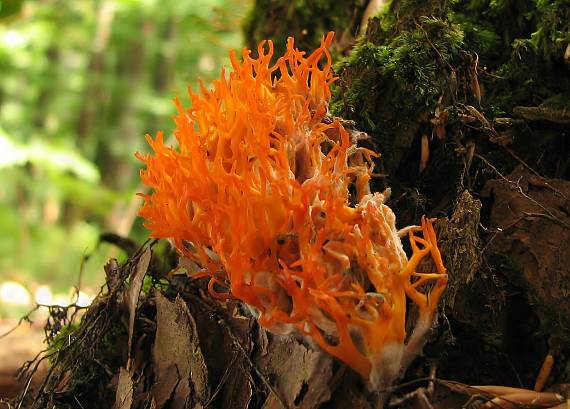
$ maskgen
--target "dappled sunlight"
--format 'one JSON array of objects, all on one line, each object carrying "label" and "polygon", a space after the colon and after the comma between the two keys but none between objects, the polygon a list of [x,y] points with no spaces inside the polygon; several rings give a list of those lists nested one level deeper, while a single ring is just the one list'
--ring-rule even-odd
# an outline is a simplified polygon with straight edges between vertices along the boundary
[{"label": "dappled sunlight", "polygon": [[0,319],[5,318],[2,313],[5,309],[9,314],[10,307],[19,307],[23,306],[31,309],[37,306],[43,307],[54,306],[67,307],[74,304],[80,307],[85,307],[89,306],[95,297],[96,293],[93,289],[79,290],[78,292],[74,287],[65,292],[60,291],[54,292],[50,286],[33,284],[29,286],[35,290],[31,290],[22,284],[14,281],[6,281],[0,283]]},{"label": "dappled sunlight", "polygon": [[22,285],[16,282],[9,281],[0,285],[0,302],[7,305],[31,305],[32,299],[31,295],[26,288]]}]

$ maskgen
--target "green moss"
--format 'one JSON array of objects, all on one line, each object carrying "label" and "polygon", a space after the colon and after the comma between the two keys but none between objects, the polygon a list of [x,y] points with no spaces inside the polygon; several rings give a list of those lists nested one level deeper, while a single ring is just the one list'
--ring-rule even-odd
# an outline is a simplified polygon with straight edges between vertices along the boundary
[{"label": "green moss", "polygon": [[563,59],[564,52],[570,41],[570,0],[536,0],[532,1],[510,0],[494,0],[488,1],[472,0],[458,3],[455,20],[459,23],[466,34],[466,46],[480,56],[480,67],[486,67],[486,73],[480,74],[480,81],[486,92],[487,111],[491,114],[509,115],[513,107],[519,105],[532,106],[542,104],[557,95],[564,95],[567,100],[570,96],[570,83]]},{"label": "green moss", "polygon": [[[111,363],[115,357],[120,356],[123,352],[124,341],[126,340],[127,332],[122,322],[117,322],[109,325],[101,335],[98,347],[99,351],[104,351],[104,355]],[[72,322],[63,326],[59,332],[48,345],[48,353],[51,361],[58,356],[55,353],[63,348],[67,347],[76,342],[75,334],[81,324],[80,322]]]},{"label": "green moss", "polygon": [[477,22],[468,19],[461,15],[457,15],[456,20],[460,26],[464,33],[465,39],[465,45],[467,49],[472,49],[478,51],[487,58],[497,60],[501,58],[501,37],[494,31],[494,27],[489,22]]},{"label": "green moss", "polygon": [[79,327],[79,323],[75,322],[74,323],[70,323],[62,327],[58,334],[54,336],[53,340],[48,344],[48,355],[50,356],[50,360],[52,363],[55,356],[54,353],[58,351],[70,342],[73,334],[75,330]]},{"label": "green moss", "polygon": [[341,80],[335,90],[331,109],[333,113],[355,121],[361,129],[373,135],[378,142],[388,169],[394,169],[399,162],[404,150],[408,148],[422,122],[427,120],[430,112],[434,110],[440,98],[448,88],[447,79],[455,67],[461,64],[464,34],[459,25],[453,23],[443,14],[417,17],[412,24],[403,24],[409,29],[401,29],[401,21],[395,20],[393,13],[372,19],[367,35],[356,45],[349,57],[339,63],[335,68],[341,75]]},{"label": "green moss", "polygon": [[[383,156],[386,169],[393,174],[402,167],[401,160],[421,131],[431,133],[430,119],[434,117],[436,107],[450,110],[459,103],[476,106],[490,118],[512,114],[512,108],[518,105],[535,106],[557,99],[570,100],[570,79],[563,56],[570,39],[570,0],[537,0],[533,1],[509,0],[429,1],[404,0],[393,1],[389,9],[371,20],[366,35],[361,38],[349,56],[335,66],[341,78],[334,92],[331,107],[332,113],[355,121],[358,127],[373,135]],[[482,96],[480,105],[476,93],[478,87]],[[476,74],[479,86],[473,84]]]},{"label": "green moss", "polygon": [[537,21],[535,31],[531,34],[530,39],[534,46],[536,53],[542,54],[544,58],[554,60],[561,58],[567,46],[570,42],[570,1],[566,0],[554,1],[536,0],[537,14]]},{"label": "green moss", "polygon": [[[570,104],[570,77],[564,55],[570,41],[570,0],[462,0],[446,1],[392,0],[379,14],[370,20],[365,34],[358,39],[350,54],[337,62],[334,68],[340,79],[335,83],[330,108],[332,114],[355,121],[356,127],[370,134],[382,158],[384,169],[390,176],[388,182],[397,196],[399,187],[415,189],[423,196],[430,174],[440,181],[442,176],[427,169],[422,175],[418,171],[421,135],[434,136],[436,111],[445,113],[443,124],[447,138],[440,143],[453,145],[440,152],[450,152],[465,145],[478,131],[462,123],[456,113],[465,112],[465,106],[472,105],[489,120],[498,117],[514,117],[513,108],[517,106],[552,106],[563,109]],[[362,13],[362,5],[346,1],[338,3],[322,0],[315,2],[257,0],[246,28],[249,45],[253,46],[262,38],[274,38],[278,48],[283,48],[287,36],[295,36],[299,48],[310,50],[317,45],[323,32],[330,30],[343,31],[347,23],[354,34],[354,23]],[[446,174],[446,189],[451,192],[460,185],[463,171],[459,165],[459,171]],[[428,166],[432,168],[446,158],[432,156]],[[437,142],[430,145],[432,154],[437,154]],[[441,199],[429,194],[434,203]]]}]

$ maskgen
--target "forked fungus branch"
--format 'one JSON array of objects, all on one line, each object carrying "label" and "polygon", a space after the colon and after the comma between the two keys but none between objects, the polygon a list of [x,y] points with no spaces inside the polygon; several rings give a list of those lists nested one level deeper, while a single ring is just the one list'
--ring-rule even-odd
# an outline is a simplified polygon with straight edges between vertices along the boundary
[{"label": "forked fungus branch", "polygon": [[[136,156],[147,165],[140,175],[153,192],[145,195],[141,213],[154,237],[170,238],[182,254],[196,262],[202,269],[199,275],[210,277],[209,291],[216,297],[233,297],[245,302],[257,316],[260,324],[273,332],[302,334],[351,367],[378,389],[392,383],[421,349],[447,282],[447,277],[431,222],[424,217],[419,226],[406,229],[413,254],[407,258],[392,210],[384,204],[387,193],[371,193],[369,184],[376,152],[357,146],[358,138],[339,121],[327,115],[333,80],[329,50],[333,36],[330,32],[310,56],[294,48],[293,38],[288,40],[286,53],[272,66],[273,48],[271,41],[260,43],[257,58],[244,49],[241,61],[231,53],[232,71],[221,75],[210,90],[190,91],[192,103],[188,110],[177,100],[176,135],[178,149],[165,145],[162,134],[147,138],[154,154]],[[417,307],[412,333],[406,336],[407,311],[412,303]],[[432,265],[434,272],[424,272],[425,265]]]}]

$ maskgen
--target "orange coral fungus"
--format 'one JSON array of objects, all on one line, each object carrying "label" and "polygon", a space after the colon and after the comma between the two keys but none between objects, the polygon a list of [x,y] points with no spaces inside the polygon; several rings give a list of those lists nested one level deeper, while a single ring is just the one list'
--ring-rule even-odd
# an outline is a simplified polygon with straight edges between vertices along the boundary
[{"label": "orange coral fungus", "polygon": [[[346,363],[377,387],[392,382],[422,346],[447,279],[430,220],[422,219],[421,225],[406,229],[413,253],[409,260],[404,251],[393,213],[384,203],[386,194],[371,193],[369,188],[374,152],[357,146],[358,134],[327,114],[333,79],[329,50],[333,34],[329,33],[310,56],[294,48],[293,39],[288,40],[286,53],[272,66],[273,47],[270,41],[259,44],[257,59],[244,49],[241,62],[231,53],[232,73],[223,72],[210,91],[191,92],[192,106],[187,110],[177,101],[176,131],[178,150],[165,145],[160,132],[154,140],[146,136],[154,155],[137,155],[147,166],[141,173],[142,180],[154,191],[144,197],[145,202],[140,212],[154,237],[171,238],[180,252],[194,261],[202,268],[201,274],[210,277],[210,292],[217,296],[231,296],[243,301],[255,312],[261,325],[275,332],[286,333],[294,331],[310,338],[323,349]],[[416,305],[419,312],[414,331],[406,338],[407,299]],[[430,256],[436,269],[433,273],[418,272],[418,266],[426,256]],[[228,293],[219,293],[224,286]]]}]

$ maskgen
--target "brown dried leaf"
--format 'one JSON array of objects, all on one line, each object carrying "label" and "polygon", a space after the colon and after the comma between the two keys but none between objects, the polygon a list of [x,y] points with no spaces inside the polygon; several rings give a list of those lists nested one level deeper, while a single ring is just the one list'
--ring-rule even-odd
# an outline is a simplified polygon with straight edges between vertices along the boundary
[{"label": "brown dried leaf", "polygon": [[471,79],[470,86],[474,96],[479,106],[481,105],[481,91],[477,75],[476,74],[472,74]]},{"label": "brown dried leaf", "polygon": [[129,314],[128,339],[128,348],[129,360],[131,356],[132,344],[132,339],[137,306],[144,278],[149,266],[152,254],[150,247],[146,246],[138,260],[131,273],[130,280],[130,285],[127,296],[127,307]]},{"label": "brown dried leaf", "polygon": [[214,315],[207,313],[200,302],[189,303],[188,306],[196,320],[198,333],[208,335],[201,339],[201,348],[207,364],[209,377],[213,390],[214,401],[208,407],[233,408],[247,408],[252,398],[255,383],[251,379],[248,358],[253,348],[252,336],[254,332],[253,328],[254,322],[253,318],[242,316],[238,301],[228,300],[218,312],[222,313],[223,319]]},{"label": "brown dried leaf", "polygon": [[253,394],[253,384],[242,358],[241,363],[237,363],[229,366],[227,369],[227,381],[223,387],[222,395],[219,403],[219,407],[237,409],[246,409],[249,407]]},{"label": "brown dried leaf", "polygon": [[342,390],[339,394],[335,394],[334,403],[331,407],[336,408],[367,409],[376,409],[376,405],[372,402],[363,394],[355,390],[357,388],[349,388]]},{"label": "brown dried leaf", "polygon": [[119,285],[121,285],[122,281],[120,277],[120,268],[116,259],[111,259],[105,264],[104,268],[106,275],[106,282],[110,292],[112,292],[117,289]]},{"label": "brown dried leaf", "polygon": [[[180,382],[179,374],[175,364],[171,364],[166,367],[162,367],[161,369],[156,371],[157,379],[151,390],[156,407],[160,409],[164,407],[167,402],[173,399],[173,394]],[[189,387],[188,389],[183,391],[187,393],[183,401],[184,404],[189,397],[190,393]],[[180,390],[179,395],[181,394],[182,390]]]},{"label": "brown dried leaf", "polygon": [[470,86],[476,101],[479,107],[481,104],[481,91],[478,79],[478,64],[479,58],[477,55],[474,64],[471,68],[471,75]]},{"label": "brown dried leaf", "polygon": [[[289,408],[301,408],[306,409],[319,407],[323,402],[327,402],[332,395],[328,385],[332,375],[332,358],[327,354],[319,350],[313,350],[306,347],[299,341],[289,336],[270,335],[269,354],[258,359],[261,372],[271,379],[274,389]],[[263,409],[282,409],[282,404],[272,392],[263,405]]]},{"label": "brown dried leaf", "polygon": [[269,340],[267,331],[261,330],[258,333],[256,342],[260,351],[261,356],[266,356],[268,353],[269,344]]},{"label": "brown dried leaf", "polygon": [[155,295],[157,312],[156,319],[157,324],[156,339],[153,350],[153,356],[156,369],[157,382],[153,387],[152,393],[156,400],[157,408],[162,408],[169,401],[169,408],[190,407],[196,408],[203,407],[210,397],[210,390],[208,382],[208,371],[200,348],[196,324],[185,303],[178,295],[174,302],[170,302],[159,291]]},{"label": "brown dried leaf", "polygon": [[118,383],[116,393],[116,398],[115,402],[114,409],[131,409],[133,401],[133,390],[134,388],[132,379],[130,374],[128,370],[124,368],[121,368],[118,377]]},{"label": "brown dried leaf", "polygon": [[469,113],[473,116],[478,119],[483,126],[488,129],[491,129],[492,127],[490,123],[483,114],[474,107],[470,105],[466,105],[465,107]]},{"label": "brown dried leaf", "polygon": [[181,256],[179,259],[178,266],[181,268],[185,269],[188,275],[201,271],[202,269],[198,264],[189,258],[185,256]]}]

